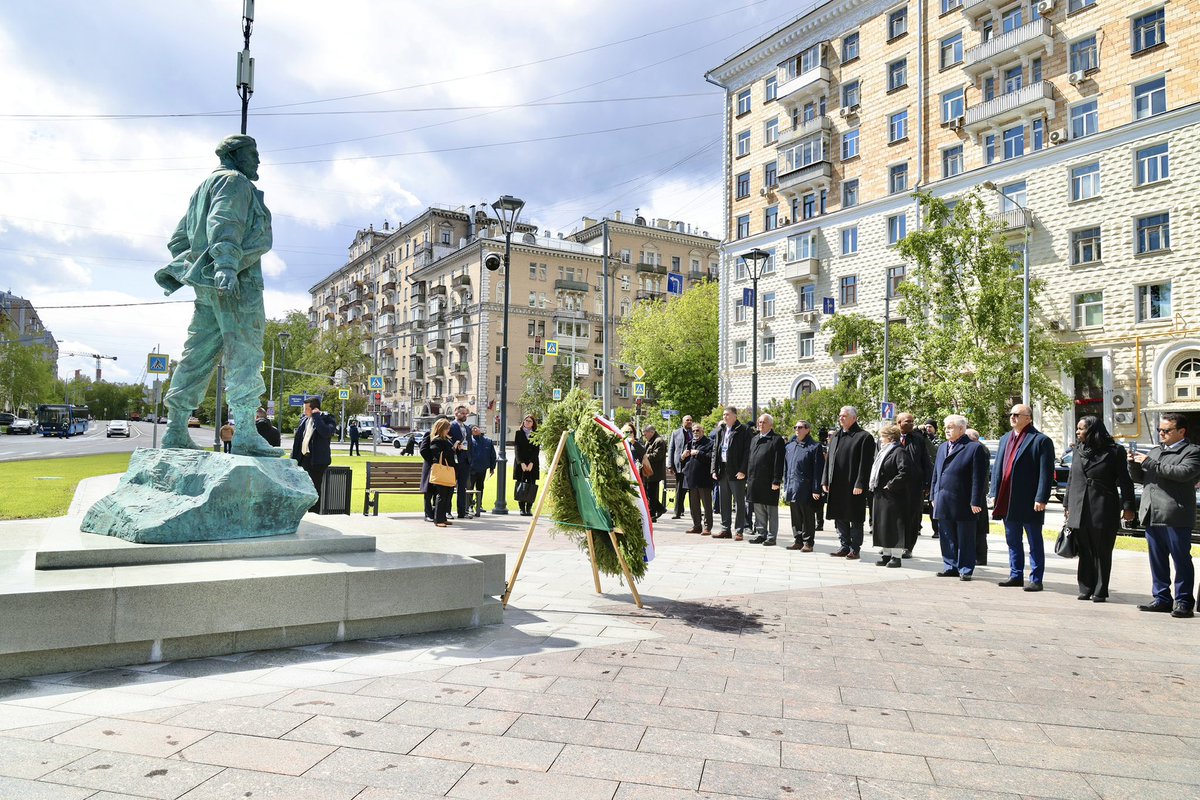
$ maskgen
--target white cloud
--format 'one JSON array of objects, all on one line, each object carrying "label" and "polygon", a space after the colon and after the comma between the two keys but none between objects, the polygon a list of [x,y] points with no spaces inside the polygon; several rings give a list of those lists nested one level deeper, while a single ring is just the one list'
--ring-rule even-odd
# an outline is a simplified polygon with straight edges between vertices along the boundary
[{"label": "white cloud", "polygon": [[263,274],[265,278],[279,278],[286,272],[287,268],[286,262],[274,252],[269,252],[261,259],[261,266]]}]

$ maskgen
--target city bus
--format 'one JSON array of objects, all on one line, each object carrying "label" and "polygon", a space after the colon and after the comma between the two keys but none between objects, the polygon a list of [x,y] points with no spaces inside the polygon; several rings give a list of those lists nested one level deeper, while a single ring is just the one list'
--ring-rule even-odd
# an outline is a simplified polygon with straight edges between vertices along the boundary
[{"label": "city bus", "polygon": [[84,433],[88,430],[90,411],[87,406],[64,404],[44,404],[38,406],[36,415],[38,428],[43,436],[64,436],[68,437]]}]

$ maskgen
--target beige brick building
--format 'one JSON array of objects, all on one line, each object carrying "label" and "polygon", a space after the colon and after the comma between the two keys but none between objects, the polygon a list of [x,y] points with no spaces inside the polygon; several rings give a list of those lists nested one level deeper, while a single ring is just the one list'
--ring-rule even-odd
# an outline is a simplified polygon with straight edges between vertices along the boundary
[{"label": "beige brick building", "polygon": [[[498,428],[504,289],[502,272],[490,272],[482,266],[488,253],[504,254],[503,229],[485,204],[465,208],[428,208],[408,224],[376,231],[370,228],[356,234],[347,263],[312,288],[311,323],[320,328],[359,323],[373,336],[373,354],[385,383],[383,420],[395,427],[426,429],[434,417],[464,403],[493,436]],[[610,278],[610,331],[637,301],[669,297],[669,283],[682,290],[718,275],[718,240],[684,223],[636,216],[628,221],[617,211],[610,220],[585,219],[571,234],[540,232],[535,225],[520,224],[512,242],[508,397],[510,429],[521,419],[517,401],[523,390],[522,376],[527,355],[533,355],[549,375],[554,364],[572,367],[576,383],[601,398],[605,367],[602,282],[606,237]],[[611,375],[613,394],[605,406],[633,405],[632,378],[619,368]],[[559,342],[558,360],[544,354],[547,339]],[[614,364],[619,347],[614,340],[610,354]]]},{"label": "beige brick building", "polygon": [[1068,415],[1045,413],[1042,424],[1062,444],[1083,413],[1100,413],[1120,436],[1146,439],[1152,412],[1168,408],[1200,413],[1200,276],[1195,269],[1200,236],[1193,191],[1200,178],[1200,78],[1186,65],[1200,53],[1200,0],[1165,3],[1106,0],[916,0],[884,2],[830,0],[712,69],[705,77],[726,89],[725,242],[722,248],[722,399],[748,405],[750,391],[750,315],[739,299],[750,282],[738,257],[756,246],[775,254],[760,285],[759,404],[835,384],[841,357],[828,353],[821,300],[833,297],[838,311],[883,319],[885,297],[905,276],[905,266],[891,246],[918,222],[913,190],[920,188],[951,199],[990,180],[1005,195],[984,192],[1018,251],[1028,226],[1031,271],[1047,283],[1039,325],[1086,345],[1085,374],[1061,378],[1076,407]]}]

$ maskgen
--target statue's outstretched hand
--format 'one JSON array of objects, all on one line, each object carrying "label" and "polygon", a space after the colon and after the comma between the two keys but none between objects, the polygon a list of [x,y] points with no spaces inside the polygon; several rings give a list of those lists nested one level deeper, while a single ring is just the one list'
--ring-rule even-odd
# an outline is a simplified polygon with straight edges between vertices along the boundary
[{"label": "statue's outstretched hand", "polygon": [[238,280],[236,271],[232,269],[217,269],[214,274],[215,285],[219,293],[232,293],[236,294],[238,289]]}]

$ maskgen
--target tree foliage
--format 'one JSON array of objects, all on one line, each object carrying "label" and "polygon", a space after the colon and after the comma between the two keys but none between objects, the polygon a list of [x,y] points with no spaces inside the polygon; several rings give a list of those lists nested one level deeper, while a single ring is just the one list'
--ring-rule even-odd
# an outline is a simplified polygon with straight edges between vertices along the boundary
[{"label": "tree foliage", "polygon": [[690,289],[674,299],[637,303],[629,317],[618,323],[617,337],[620,343],[620,362],[644,367],[649,392],[659,407],[675,409],[682,414],[703,415],[718,402],[718,373],[719,340],[718,319],[719,289],[717,283],[707,282]]},{"label": "tree foliage", "polygon": [[6,320],[0,326],[0,408],[32,413],[38,403],[54,401],[55,397],[55,364],[45,358],[45,348],[40,345],[27,345],[18,341],[20,335],[15,326]]},{"label": "tree foliage", "polygon": [[553,389],[560,389],[564,398],[571,392],[571,381],[570,368],[564,364],[555,363],[549,364],[538,364],[534,355],[526,353],[526,359],[521,371],[522,391],[517,402],[521,415],[532,414],[539,420],[545,420],[551,406],[555,405],[553,398]]}]

